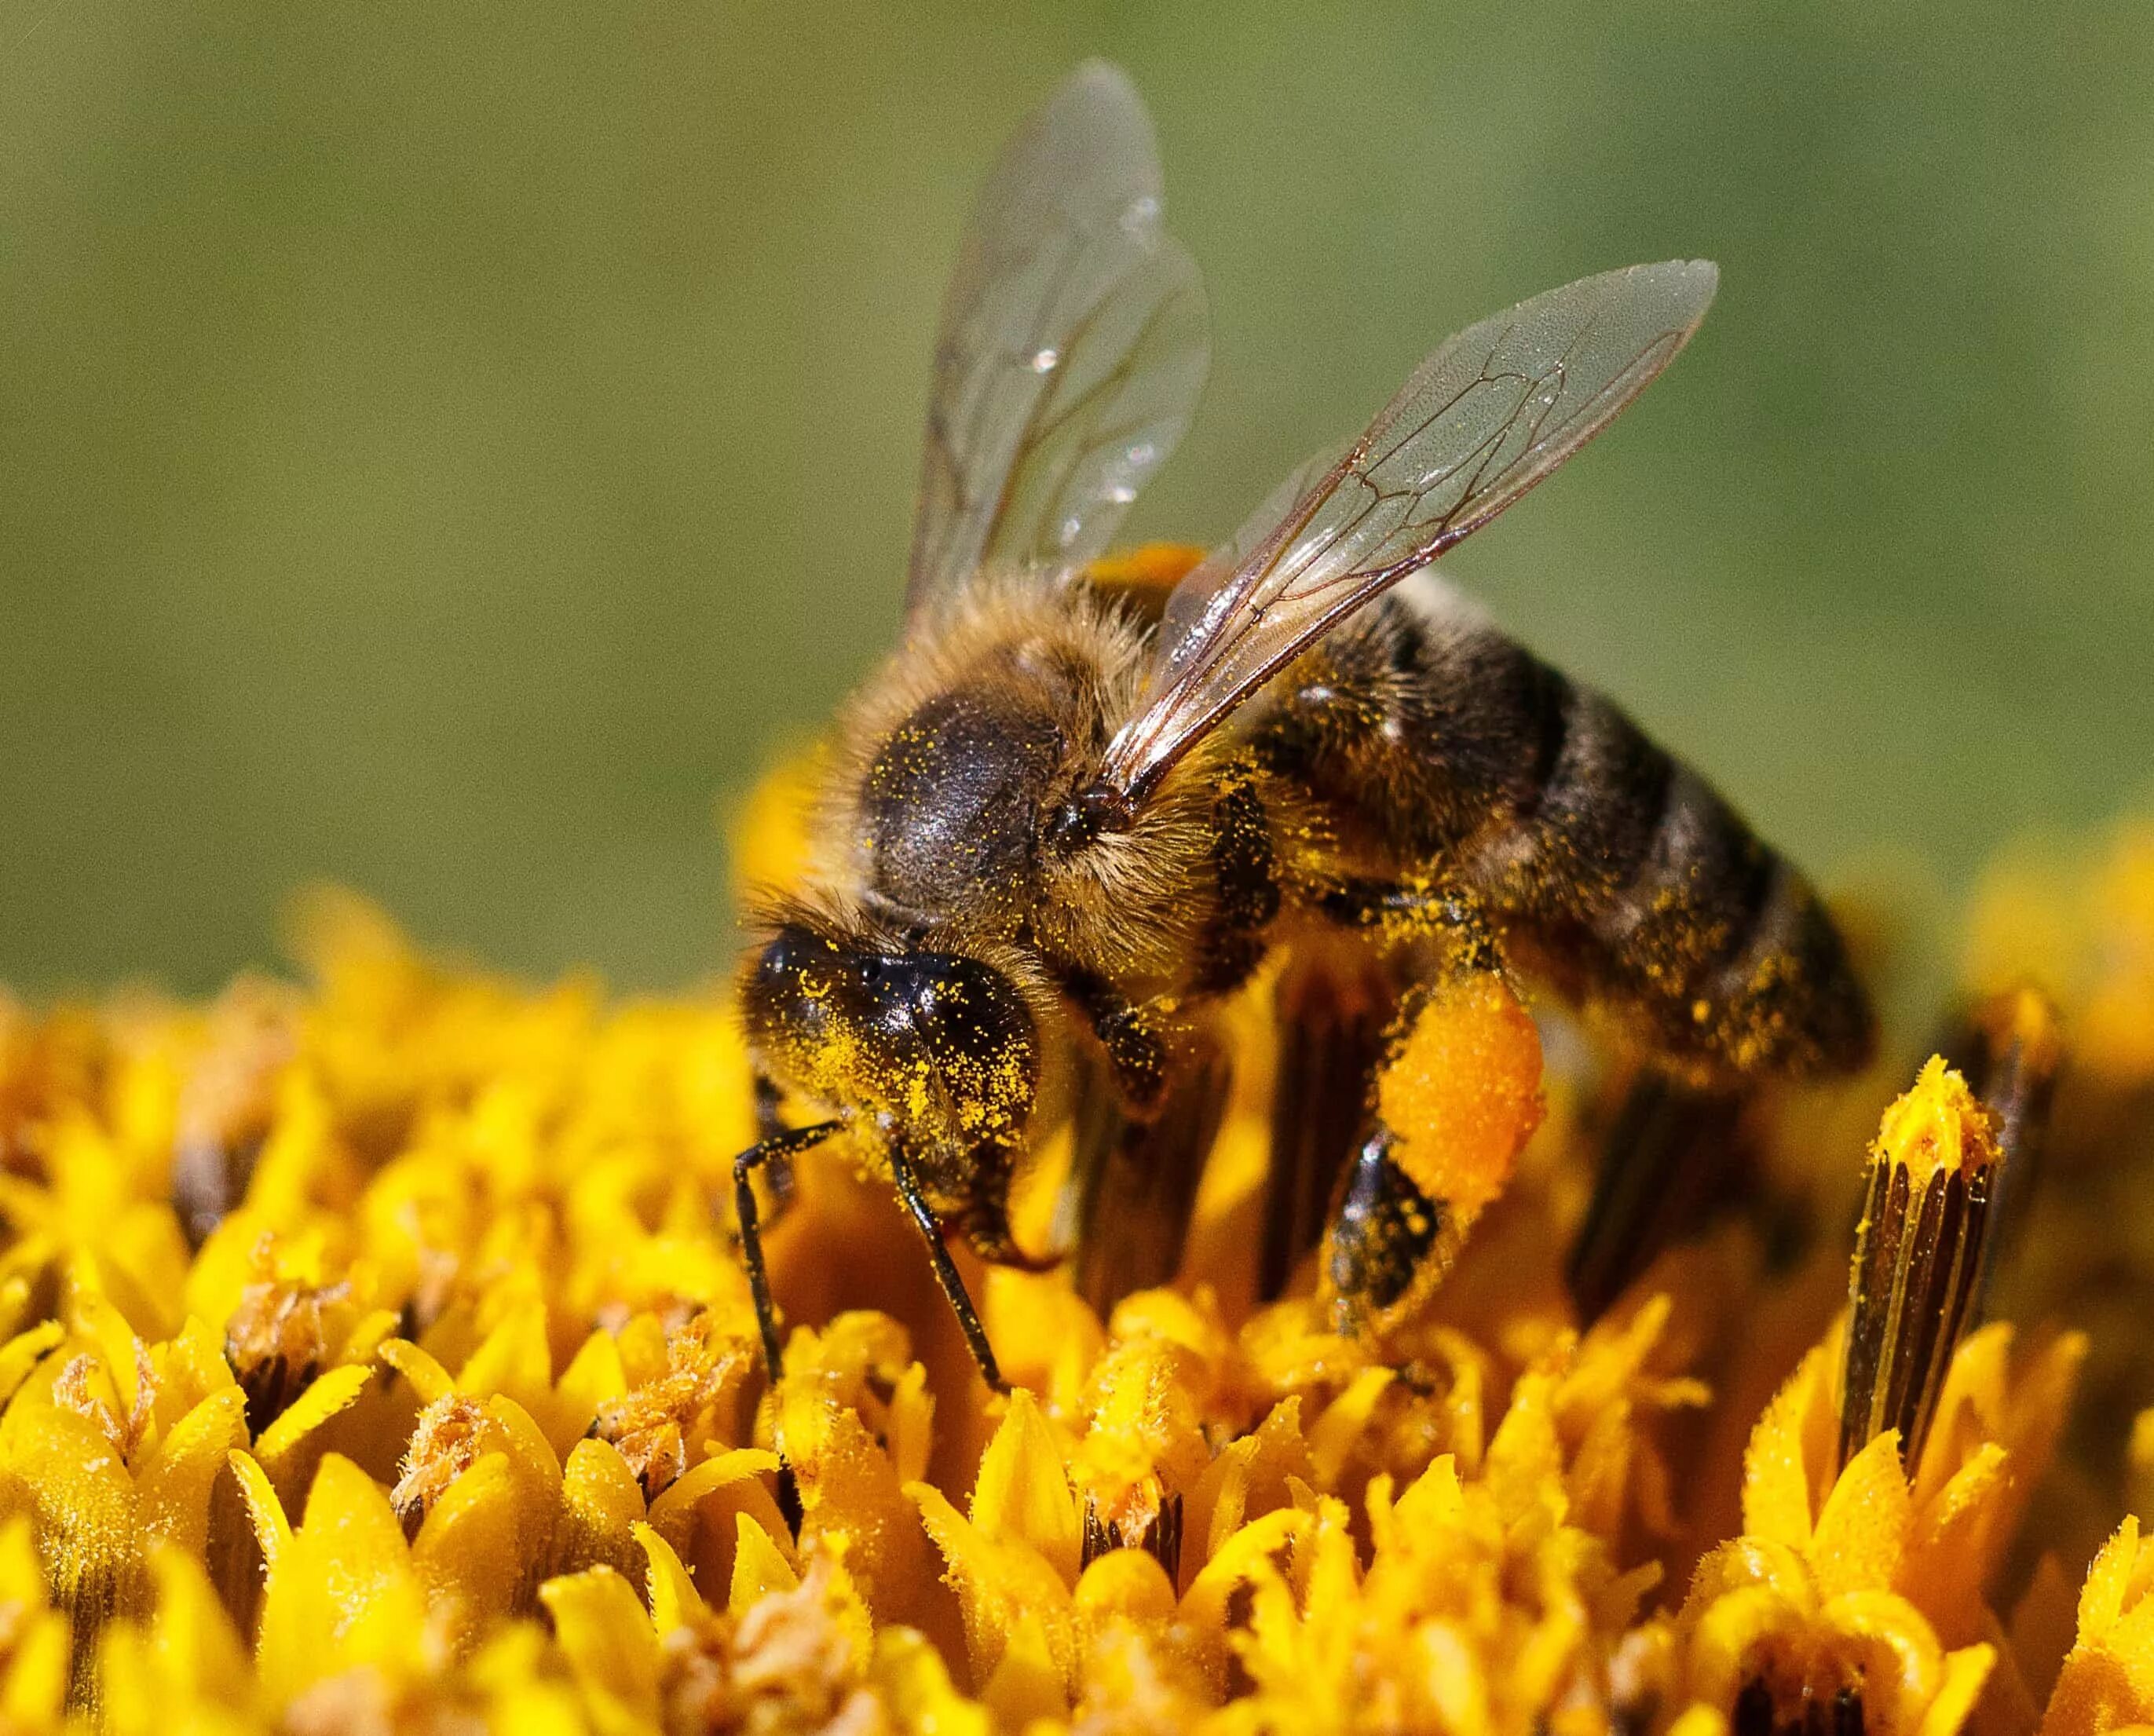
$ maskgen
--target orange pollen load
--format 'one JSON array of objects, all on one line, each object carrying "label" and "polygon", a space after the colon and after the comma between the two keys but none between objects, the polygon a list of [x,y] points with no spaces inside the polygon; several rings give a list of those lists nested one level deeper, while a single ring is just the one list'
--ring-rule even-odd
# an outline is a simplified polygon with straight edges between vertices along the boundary
[{"label": "orange pollen load", "polygon": [[1493,973],[1477,973],[1437,989],[1421,1007],[1379,1083],[1378,1103],[1383,1121],[1399,1138],[1393,1154],[1417,1187],[1431,1199],[1447,1202],[1462,1220],[1476,1214],[1505,1187],[1518,1155],[1544,1117],[1541,1050],[1536,1024],[1506,982]]}]

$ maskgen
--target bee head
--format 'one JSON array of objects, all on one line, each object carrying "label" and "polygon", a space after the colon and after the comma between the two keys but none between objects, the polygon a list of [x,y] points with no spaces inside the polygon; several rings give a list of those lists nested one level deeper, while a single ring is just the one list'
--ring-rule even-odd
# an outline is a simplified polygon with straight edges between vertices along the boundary
[{"label": "bee head", "polygon": [[966,1145],[1016,1136],[1029,1116],[1039,1080],[1038,1045],[1034,1018],[1020,991],[1003,971],[966,953],[882,946],[866,936],[847,936],[837,926],[796,917],[778,922],[747,968],[740,998],[751,1046],[783,1080],[820,1100],[888,1114]]}]

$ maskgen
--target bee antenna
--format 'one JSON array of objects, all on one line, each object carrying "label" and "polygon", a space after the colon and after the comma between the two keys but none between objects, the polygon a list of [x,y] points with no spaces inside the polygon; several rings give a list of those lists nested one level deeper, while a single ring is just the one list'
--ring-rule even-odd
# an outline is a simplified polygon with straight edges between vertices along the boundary
[{"label": "bee antenna", "polygon": [[1051,813],[1045,830],[1046,842],[1059,853],[1067,854],[1081,848],[1104,833],[1128,830],[1136,816],[1136,804],[1117,787],[1104,779],[1095,779],[1058,804]]}]

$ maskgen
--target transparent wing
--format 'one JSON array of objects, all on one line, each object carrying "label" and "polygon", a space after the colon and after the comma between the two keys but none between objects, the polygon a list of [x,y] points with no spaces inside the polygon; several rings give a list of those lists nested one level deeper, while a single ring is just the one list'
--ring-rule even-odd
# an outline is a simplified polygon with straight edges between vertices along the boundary
[{"label": "transparent wing", "polygon": [[1327,467],[1304,466],[1234,536],[1182,582],[1167,605],[1142,706],[1110,746],[1103,778],[1129,801],[1140,800],[1168,767],[1263,682],[1348,614],[1487,523],[1559,466],[1626,406],[1682,349],[1703,316],[1717,284],[1717,268],[1706,262],[1672,262],[1600,273],[1530,299],[1453,336],[1423,363],[1362,437]]},{"label": "transparent wing", "polygon": [[976,205],[944,307],[937,346],[906,604],[910,615],[991,558],[1078,564],[1101,552],[1137,492],[1184,432],[1200,392],[1209,355],[1207,308],[1195,263],[1163,228],[1161,182],[1151,121],[1125,74],[1094,61],[1074,72],[1008,146]]}]

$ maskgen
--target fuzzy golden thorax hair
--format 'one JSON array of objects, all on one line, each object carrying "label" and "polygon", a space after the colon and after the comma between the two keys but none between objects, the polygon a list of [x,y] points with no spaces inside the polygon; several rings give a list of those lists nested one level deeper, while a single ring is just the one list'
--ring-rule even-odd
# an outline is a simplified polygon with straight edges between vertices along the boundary
[{"label": "fuzzy golden thorax hair", "polygon": [[1185,979],[1193,945],[1217,907],[1210,874],[1212,789],[1221,753],[1200,749],[1155,792],[1132,826],[1059,851],[1042,838],[1047,815],[1097,775],[1108,742],[1138,703],[1149,630],[1074,580],[1043,584],[1035,574],[978,577],[917,623],[841,714],[838,748],[816,812],[814,869],[801,897],[853,903],[875,922],[946,949],[1024,947],[1049,968],[1089,973],[1137,994],[1171,993]]}]

